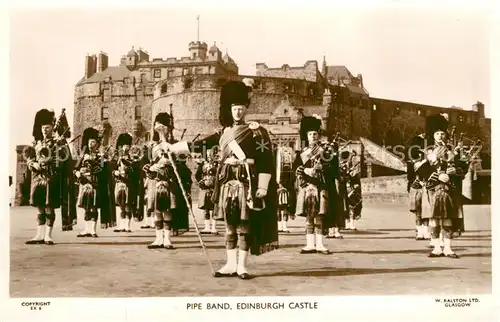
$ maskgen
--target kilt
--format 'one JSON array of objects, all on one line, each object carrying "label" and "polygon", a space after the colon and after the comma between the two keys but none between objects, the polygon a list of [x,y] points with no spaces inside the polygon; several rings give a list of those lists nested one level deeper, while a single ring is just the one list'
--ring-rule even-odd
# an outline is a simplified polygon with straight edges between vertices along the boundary
[{"label": "kilt", "polygon": [[216,212],[213,217],[217,220],[224,220],[231,224],[236,224],[243,220],[249,220],[250,218],[249,214],[250,210],[247,204],[247,198],[249,190],[249,185],[237,180],[230,180],[222,184],[220,188]]},{"label": "kilt", "polygon": [[95,210],[100,207],[99,206],[99,201],[98,194],[96,188],[94,188],[92,184],[88,183],[84,184],[81,184],[79,188],[79,192],[77,200],[77,203],[78,207],[85,209],[86,211],[90,211]]},{"label": "kilt", "polygon": [[125,207],[130,204],[129,203],[129,190],[127,186],[124,182],[118,182],[116,183],[114,193],[115,201],[116,205],[121,207]]},{"label": "kilt", "polygon": [[413,213],[415,213],[416,217],[421,219],[422,215],[422,204],[423,188],[418,189],[410,188],[409,197],[409,211]]},{"label": "kilt", "polygon": [[51,178],[49,178],[43,175],[37,174],[34,175],[31,183],[30,196],[30,204],[35,207],[41,208],[45,208],[49,207],[55,209],[60,208],[61,204],[61,183],[59,177],[55,176]]},{"label": "kilt", "polygon": [[454,219],[459,218],[459,212],[463,217],[463,211],[460,211],[459,203],[460,201],[458,197],[454,192],[449,190],[445,185],[441,184],[436,187],[431,189],[423,188],[422,191],[422,212],[421,219]]},{"label": "kilt", "polygon": [[176,208],[177,201],[175,192],[172,186],[166,181],[158,181],[160,180],[149,179],[147,182],[147,211],[154,211],[165,212],[171,209]]},{"label": "kilt", "polygon": [[305,187],[299,187],[297,198],[296,215],[304,217],[315,217],[318,215],[325,215],[328,210],[328,192],[323,189],[319,190],[315,185],[309,184]]}]

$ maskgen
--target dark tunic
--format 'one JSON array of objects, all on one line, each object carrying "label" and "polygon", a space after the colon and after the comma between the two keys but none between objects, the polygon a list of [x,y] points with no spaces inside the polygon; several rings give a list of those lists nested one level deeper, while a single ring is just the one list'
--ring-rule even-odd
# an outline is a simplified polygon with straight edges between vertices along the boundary
[{"label": "dark tunic", "polygon": [[96,210],[100,210],[100,216],[101,228],[110,228],[116,226],[116,205],[114,201],[114,187],[112,175],[113,165],[104,157],[95,153],[85,153],[75,166],[75,171],[80,171],[81,175],[79,179],[77,179],[79,183],[78,206],[88,211]]},{"label": "dark tunic", "polygon": [[[30,204],[35,207],[44,208],[61,209],[62,231],[72,230],[72,226],[76,224],[77,216],[74,189],[74,182],[72,172],[74,162],[71,155],[70,149],[65,140],[58,142],[54,139],[47,139],[35,142],[31,148],[27,150],[27,163],[30,168],[31,174]],[[33,162],[39,163],[40,170],[36,170],[30,167]]]},{"label": "dark tunic", "polygon": [[[143,217],[143,213],[144,203],[139,200],[144,198],[144,187],[142,171],[142,160],[134,158],[128,155],[118,158],[116,164],[113,164],[114,183],[115,188],[114,191],[115,202],[117,206],[124,207],[129,207],[130,210],[134,218],[140,221]],[[115,174],[115,171],[119,171],[119,175]]]},{"label": "dark tunic", "polygon": [[[316,176],[312,177],[304,174],[300,175],[296,173],[296,180],[298,187],[296,214],[304,216],[323,214],[323,228],[326,229],[333,227],[339,227],[346,216],[347,207],[345,197],[345,186],[341,183],[337,156],[331,145],[319,143],[316,147],[320,149],[313,151],[313,155],[317,155],[321,167]],[[315,203],[308,203],[310,207],[304,208],[304,204],[306,200],[306,189],[315,187],[319,193]],[[315,166],[310,159],[304,164],[299,153],[297,153],[293,168],[295,172],[299,166],[303,166],[307,168]],[[300,152],[306,151],[307,147]]]},{"label": "dark tunic", "polygon": [[[437,161],[429,162],[432,172],[426,183],[425,187],[422,194],[422,218],[449,219],[455,220],[463,217],[462,200],[461,190],[456,186],[463,180],[465,164],[459,160],[458,156],[454,156],[450,148],[445,145],[434,148],[434,152],[437,157]],[[439,180],[439,176],[446,173],[449,168],[456,170],[456,174],[448,175],[450,182],[444,183]]]},{"label": "dark tunic", "polygon": [[[36,141],[33,145],[33,149],[30,151],[27,163],[32,172],[32,176],[30,196],[30,204],[35,207],[42,208],[51,208],[56,209],[60,208],[61,200],[61,178],[64,174],[61,171],[61,166],[56,159],[56,155],[57,143],[55,139],[44,139],[46,140]],[[40,169],[38,170],[34,169],[31,165],[37,163]]]},{"label": "dark tunic", "polygon": [[[189,209],[180,187],[181,183],[186,193],[190,195],[191,186],[192,182],[191,177],[191,172],[184,161],[172,157],[181,180],[180,184],[177,178],[175,172],[166,152],[162,148],[160,143],[153,145],[152,158],[150,163],[145,166],[145,171],[148,176],[147,185],[147,210],[154,212],[165,212],[170,211],[172,218],[171,224],[173,229],[179,231],[189,229]],[[160,166],[156,172],[148,170],[155,164]],[[190,198],[188,203],[191,204]]]}]

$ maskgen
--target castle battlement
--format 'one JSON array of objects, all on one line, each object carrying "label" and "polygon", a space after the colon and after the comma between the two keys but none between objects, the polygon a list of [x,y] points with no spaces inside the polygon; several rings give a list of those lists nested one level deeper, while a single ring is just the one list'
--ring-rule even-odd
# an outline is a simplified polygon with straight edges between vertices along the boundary
[{"label": "castle battlement", "polygon": [[[254,80],[254,91],[256,92],[283,95],[295,95],[305,97],[314,96],[316,97],[322,95],[322,89],[314,82],[303,79],[290,79],[275,77],[248,76],[240,75],[234,76],[226,75],[203,74],[199,75],[188,75],[169,78],[158,81],[154,86],[154,98],[177,94],[187,90],[192,91],[215,90],[219,90],[224,83],[231,80],[241,80],[245,78],[250,78]],[[313,88],[313,93],[310,92]]]},{"label": "castle battlement", "polygon": [[256,72],[257,76],[268,77],[293,78],[299,79],[302,78],[311,81],[317,82],[320,77],[320,73],[318,69],[318,65],[317,61],[309,60],[302,66],[291,67],[290,65],[284,64],[280,67],[270,68],[264,63],[256,63]]}]

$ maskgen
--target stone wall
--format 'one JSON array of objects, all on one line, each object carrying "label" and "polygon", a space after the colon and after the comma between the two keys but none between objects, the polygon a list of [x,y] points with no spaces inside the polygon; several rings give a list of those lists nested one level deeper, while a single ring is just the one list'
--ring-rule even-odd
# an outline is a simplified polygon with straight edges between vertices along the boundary
[{"label": "stone wall", "polygon": [[147,134],[151,128],[151,104],[153,97],[152,88],[141,86],[137,88],[131,84],[129,85],[121,83],[111,83],[107,86],[104,84],[86,84],[83,89],[77,91],[77,96],[74,107],[74,117],[72,130],[75,136],[81,134],[85,128],[98,126],[102,125],[106,119],[110,126],[108,142],[114,144],[119,134],[125,132],[133,134],[135,128],[139,129],[137,133],[140,142],[147,138]]},{"label": "stone wall", "polygon": [[379,144],[383,144],[392,146],[400,144],[406,144],[412,136],[425,132],[425,122],[427,116],[439,113],[447,113],[449,117],[450,126],[456,126],[456,132],[457,138],[461,132],[468,138],[474,140],[480,137],[480,115],[475,111],[456,108],[447,108],[397,101],[375,98],[370,98],[371,120],[372,129],[371,134],[371,140]]},{"label": "stone wall", "polygon": [[365,203],[382,203],[407,204],[408,202],[407,186],[406,175],[400,175],[398,176],[388,176],[368,178],[361,178],[362,187],[363,201]]}]

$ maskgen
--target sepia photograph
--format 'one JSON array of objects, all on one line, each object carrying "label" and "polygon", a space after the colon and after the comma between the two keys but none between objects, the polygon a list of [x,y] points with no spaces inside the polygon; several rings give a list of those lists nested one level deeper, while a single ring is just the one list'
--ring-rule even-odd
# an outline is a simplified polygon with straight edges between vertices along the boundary
[{"label": "sepia photograph", "polygon": [[[58,298],[118,298],[253,297],[252,301],[229,304],[214,300],[212,310],[270,309],[312,310],[317,303],[294,301],[293,297],[336,296],[425,296],[442,301],[440,307],[474,307],[475,299],[492,295],[492,98],[490,47],[494,20],[487,7],[443,6],[290,6],[219,6],[143,8],[78,8],[12,9],[9,14],[8,169],[9,174],[8,253],[9,299],[30,299],[26,306],[42,309],[44,300]],[[280,300],[258,300],[264,296]]]}]

